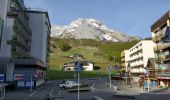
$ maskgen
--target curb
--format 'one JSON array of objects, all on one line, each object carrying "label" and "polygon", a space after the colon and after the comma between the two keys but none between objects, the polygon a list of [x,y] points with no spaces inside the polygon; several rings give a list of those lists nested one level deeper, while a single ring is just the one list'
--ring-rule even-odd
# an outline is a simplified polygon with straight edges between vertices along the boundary
[{"label": "curb", "polygon": [[136,99],[135,96],[131,95],[126,95],[120,94],[116,94],[112,96],[118,98],[119,98],[132,99]]}]

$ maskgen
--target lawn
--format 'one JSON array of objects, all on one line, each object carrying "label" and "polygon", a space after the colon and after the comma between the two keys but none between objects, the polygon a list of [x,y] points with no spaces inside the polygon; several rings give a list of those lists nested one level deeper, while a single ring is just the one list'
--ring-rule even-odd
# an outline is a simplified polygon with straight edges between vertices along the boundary
[{"label": "lawn", "polygon": [[[68,79],[74,79],[74,76],[75,72],[73,71],[62,71],[57,69],[51,68],[48,70],[48,78],[49,80],[53,80]],[[101,77],[99,76],[104,77],[108,76],[106,72],[92,71],[83,71],[81,72],[80,73],[80,78],[92,78]]]},{"label": "lawn", "polygon": [[51,53],[50,56],[50,63],[49,63],[51,68],[54,67],[55,69],[59,69],[62,68],[63,64],[68,62],[77,60],[78,59],[68,58],[65,56],[69,56],[76,53],[83,55],[85,59],[81,59],[83,60],[90,61],[90,62],[94,62],[94,66],[98,66],[100,67],[102,71],[106,70],[106,67],[109,66],[114,65],[114,62],[104,58],[105,57],[100,56],[96,56],[95,54],[101,52],[97,49],[99,48],[93,47],[88,47],[82,46],[80,47],[71,49],[71,50],[65,52]]}]

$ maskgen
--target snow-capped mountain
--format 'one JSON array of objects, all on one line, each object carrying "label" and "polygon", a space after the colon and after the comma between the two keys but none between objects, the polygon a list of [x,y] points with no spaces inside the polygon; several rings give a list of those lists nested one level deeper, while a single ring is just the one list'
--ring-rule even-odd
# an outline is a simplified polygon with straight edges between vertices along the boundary
[{"label": "snow-capped mountain", "polygon": [[84,39],[90,39],[101,40],[108,41],[119,42],[130,41],[138,39],[138,38],[133,36],[127,35],[121,32],[107,28],[103,23],[97,20],[93,19],[80,19],[80,18],[70,23],[70,25],[64,26],[53,26],[52,28],[52,32],[51,36],[53,37],[62,38],[67,38]]}]

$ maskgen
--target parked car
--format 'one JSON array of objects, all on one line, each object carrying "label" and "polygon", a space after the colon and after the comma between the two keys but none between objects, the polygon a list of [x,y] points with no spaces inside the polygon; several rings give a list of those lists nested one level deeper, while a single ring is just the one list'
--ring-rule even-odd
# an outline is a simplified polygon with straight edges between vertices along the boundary
[{"label": "parked car", "polygon": [[63,81],[59,84],[59,88],[64,89],[68,88],[72,88],[76,86],[81,85],[73,81]]}]

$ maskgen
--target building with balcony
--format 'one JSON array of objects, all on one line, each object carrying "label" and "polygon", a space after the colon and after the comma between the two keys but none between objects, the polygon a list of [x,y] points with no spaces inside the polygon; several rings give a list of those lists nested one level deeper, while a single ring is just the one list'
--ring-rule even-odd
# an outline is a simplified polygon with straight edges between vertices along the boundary
[{"label": "building with balcony", "polygon": [[128,69],[127,70],[128,67],[128,62],[130,58],[129,57],[129,50],[124,50],[121,54],[121,63],[122,67],[123,67],[127,73]]},{"label": "building with balcony", "polygon": [[0,0],[0,16],[3,21],[0,22],[3,22],[3,27],[1,27],[1,42],[0,59],[2,63],[0,65],[3,70],[2,72],[1,70],[1,74],[4,74],[6,83],[7,82],[13,82],[14,66],[15,66],[14,61],[14,59],[17,59],[17,57],[30,57],[31,47],[31,34],[32,34],[30,29],[28,26],[28,16],[26,12],[26,9],[22,0]]},{"label": "building with balcony", "polygon": [[50,31],[51,26],[50,21],[48,16],[48,12],[42,11],[30,11],[32,10],[26,8],[23,0],[0,0],[0,16],[3,21],[2,36],[1,40],[0,61],[1,62],[0,65],[1,69],[0,74],[4,74],[5,78],[5,82],[8,82],[13,83],[19,88],[29,88],[30,86],[34,88],[35,87],[39,86],[45,82],[48,63],[49,49],[49,42],[50,38],[49,36],[51,32]]},{"label": "building with balcony", "polygon": [[152,38],[153,42],[157,43],[156,44],[156,46],[154,46],[155,60],[156,66],[155,64],[156,68],[156,75],[158,80],[158,84],[161,86],[170,86],[170,11],[169,11],[166,13],[151,26]]},{"label": "building with balcony", "polygon": [[142,40],[131,48],[129,50],[129,58],[128,62],[129,60],[130,70],[131,74],[133,77],[134,82],[137,82],[139,80],[139,76],[142,75],[146,74],[146,70],[148,59],[149,58],[154,58],[154,55],[153,48],[155,45],[155,43],[153,41],[149,40]]}]

